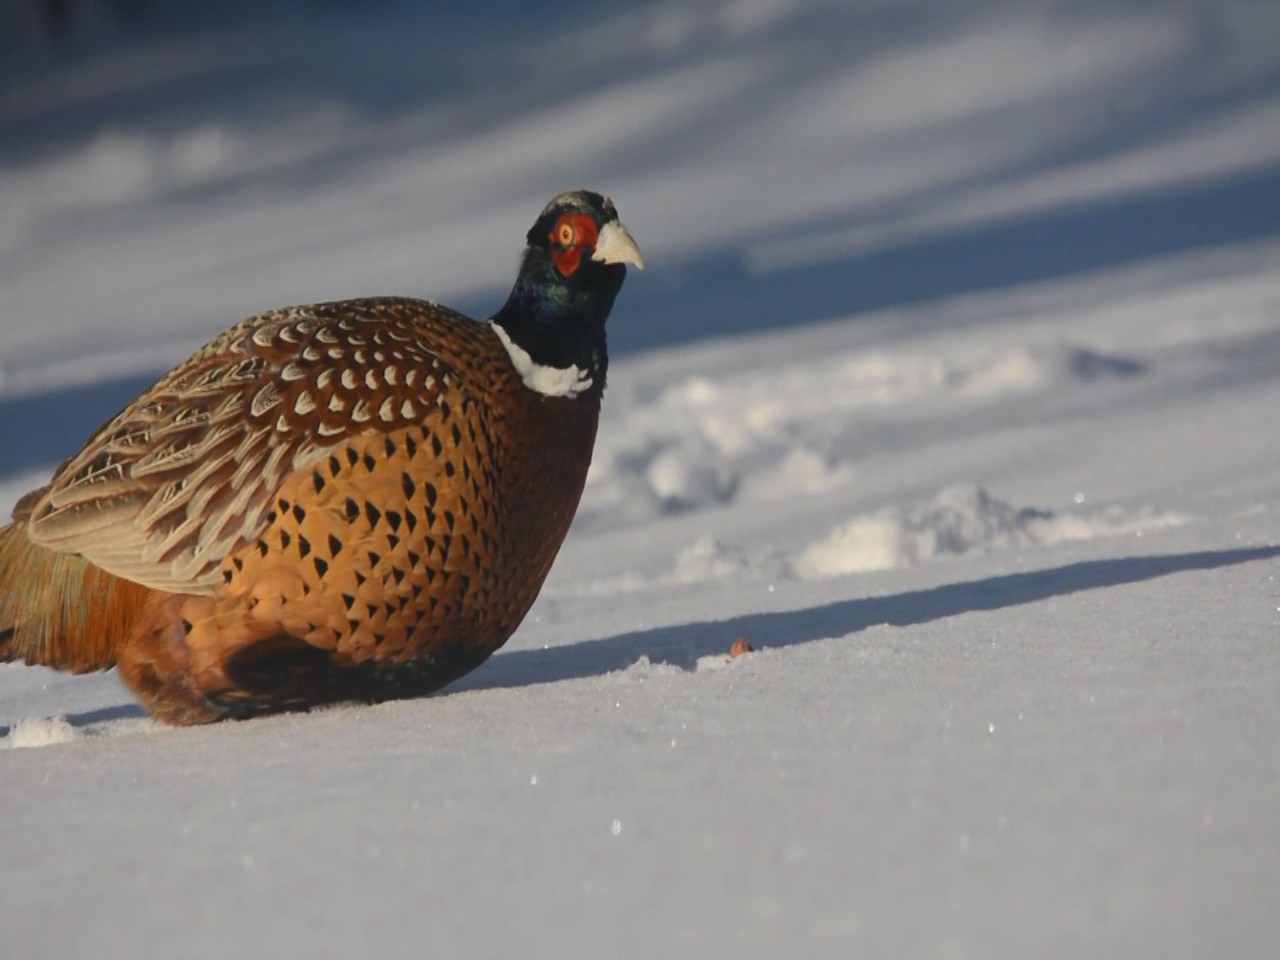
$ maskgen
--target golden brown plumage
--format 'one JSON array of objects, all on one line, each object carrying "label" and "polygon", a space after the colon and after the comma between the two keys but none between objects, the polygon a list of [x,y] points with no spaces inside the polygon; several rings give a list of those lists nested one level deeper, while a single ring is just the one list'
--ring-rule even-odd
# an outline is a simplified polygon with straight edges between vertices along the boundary
[{"label": "golden brown plumage", "polygon": [[[578,192],[554,199],[534,228],[513,296],[491,322],[481,324],[425,300],[380,298],[295,307],[254,316],[219,336],[133,401],[56,472],[50,484],[20,501],[13,524],[0,531],[0,660],[19,659],[80,671],[118,665],[122,677],[156,716],[175,723],[203,722],[350,698],[373,700],[433,690],[481,662],[512,634],[535,598],[572,520],[590,462],[605,371],[603,324],[628,262],[639,257],[604,198]],[[563,223],[579,224],[585,210],[599,228],[567,237],[585,245],[564,275]]]}]

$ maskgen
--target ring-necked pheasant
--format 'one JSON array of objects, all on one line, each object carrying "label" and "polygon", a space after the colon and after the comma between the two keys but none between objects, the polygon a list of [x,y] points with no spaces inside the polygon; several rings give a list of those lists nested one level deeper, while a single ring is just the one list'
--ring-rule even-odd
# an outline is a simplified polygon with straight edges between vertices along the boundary
[{"label": "ring-necked pheasant", "polygon": [[362,299],[275,310],[246,320],[213,340],[128,405],[57,470],[49,485],[22,498],[0,536],[0,662],[16,659],[80,672],[118,666],[122,678],[156,717],[175,723],[201,723],[349,699],[376,700],[430,692],[475,667],[506,641],[530,608],[564,539],[580,498],[592,453],[607,365],[605,323],[630,263],[642,266],[640,254],[607,198],[583,190],[554,197],[533,226],[511,295],[492,319],[479,323],[431,302],[402,298]]}]

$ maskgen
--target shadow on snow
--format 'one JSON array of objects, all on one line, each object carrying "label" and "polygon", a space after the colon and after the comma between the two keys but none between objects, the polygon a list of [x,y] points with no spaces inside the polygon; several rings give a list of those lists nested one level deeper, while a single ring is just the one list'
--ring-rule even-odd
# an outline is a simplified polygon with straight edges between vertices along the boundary
[{"label": "shadow on snow", "polygon": [[[1216,569],[1280,556],[1280,544],[1259,547],[1155,556],[1117,558],[1079,562],[1053,568],[949,584],[883,597],[856,598],[793,611],[748,614],[724,620],[681,624],[579,642],[556,648],[501,653],[436,696],[465,691],[520,687],[601,676],[628,667],[642,657],[692,670],[700,656],[725,653],[733,636],[748,636],[757,649],[784,648],[823,639],[846,637],[877,625],[910,627],[968,613],[998,610],[1086,591],[1143,582],[1176,573]],[[144,717],[146,713],[137,704],[123,704],[66,716],[68,723],[79,729],[110,721]],[[0,737],[8,735],[10,727],[0,725]]]},{"label": "shadow on snow", "polygon": [[1280,544],[1261,547],[1085,561],[1047,569],[955,583],[888,596],[855,598],[798,610],[748,614],[724,620],[689,623],[634,632],[547,649],[499,653],[482,668],[448,688],[452,691],[524,686],[598,676],[627,667],[642,657],[692,670],[699,657],[725,653],[734,636],[746,636],[757,649],[788,647],[821,639],[845,637],[876,625],[916,626],[967,613],[999,610],[1086,591],[1142,582],[1181,572],[1210,570],[1280,556]]}]

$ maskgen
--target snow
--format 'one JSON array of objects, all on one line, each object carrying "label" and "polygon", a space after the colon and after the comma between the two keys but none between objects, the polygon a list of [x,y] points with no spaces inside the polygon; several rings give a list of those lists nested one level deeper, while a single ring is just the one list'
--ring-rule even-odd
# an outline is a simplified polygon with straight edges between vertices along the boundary
[{"label": "snow", "polygon": [[828,537],[805,548],[792,564],[797,576],[811,578],[886,569],[928,562],[948,554],[962,554],[974,549],[1027,547],[1127,532],[1141,535],[1144,530],[1183,522],[1179,516],[1145,510],[1132,517],[1122,508],[1060,513],[1028,507],[1016,508],[991,496],[983,487],[957,486],[945,489],[929,503],[908,509],[889,507],[855,517],[833,529]]},{"label": "snow", "polygon": [[68,722],[64,716],[59,715],[48,719],[36,718],[28,718],[13,725],[5,739],[5,746],[11,749],[21,748],[42,747],[54,744],[67,742],[75,738],[76,734],[75,730]]},{"label": "snow", "polygon": [[0,952],[7,956],[519,956],[1270,957],[1280,951],[1280,513],[1280,81],[1280,9],[1270,0],[1177,4],[805,3],[759,0],[564,5],[555,19],[493,1],[450,13],[408,4],[160,4],[130,27],[83,0],[90,20],[57,50],[40,40],[25,6],[0,12],[0,508],[40,482],[105,416],[210,335],[250,312],[287,303],[377,293],[426,296],[481,314],[502,302],[527,225],[554,193],[575,186],[608,191],[647,259],[628,279],[609,325],[613,358],[597,450],[576,524],[532,613],[504,650],[446,691],[425,699],[178,730],[149,721],[114,677],[0,665]]}]

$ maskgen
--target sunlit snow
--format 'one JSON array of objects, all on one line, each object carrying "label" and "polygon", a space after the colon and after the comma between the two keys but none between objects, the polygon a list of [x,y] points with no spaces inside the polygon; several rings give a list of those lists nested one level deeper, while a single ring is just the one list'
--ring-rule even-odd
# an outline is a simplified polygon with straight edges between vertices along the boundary
[{"label": "sunlit snow", "polygon": [[1267,957],[1280,953],[1280,512],[1280,6],[1269,0],[1177,4],[710,1],[558,4],[555,12],[486,0],[457,11],[432,3],[153,3],[131,24],[80,0],[77,27],[59,46],[41,38],[35,2],[0,6],[0,508],[41,483],[102,419],[213,333],[268,306],[371,294],[430,296],[481,317],[501,305],[527,228],[552,194],[580,186],[609,192],[647,262],[629,275],[610,322],[611,370],[595,458],[576,523],[537,604],[505,650],[448,690],[429,698],[173,731],[148,720],[115,678],[0,665],[0,955],[18,956],[986,957]]}]

